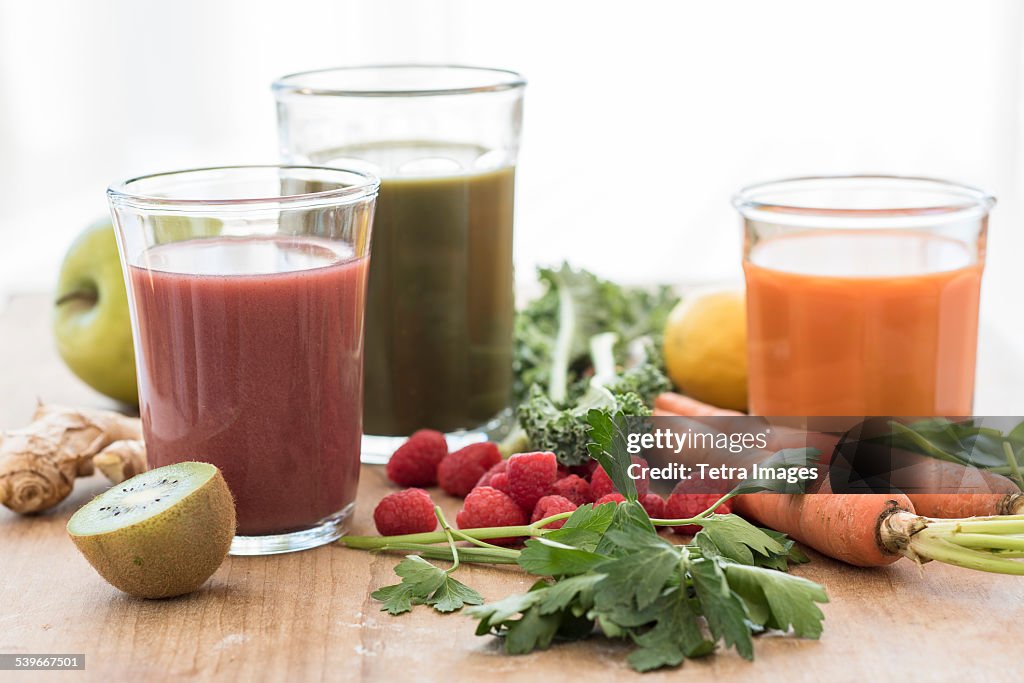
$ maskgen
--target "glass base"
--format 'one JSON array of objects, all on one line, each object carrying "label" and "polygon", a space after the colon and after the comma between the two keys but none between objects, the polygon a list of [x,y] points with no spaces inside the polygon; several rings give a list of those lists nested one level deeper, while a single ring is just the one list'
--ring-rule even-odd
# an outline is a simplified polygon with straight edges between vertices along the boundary
[{"label": "glass base", "polygon": [[284,534],[260,536],[244,536],[236,535],[232,541],[228,555],[239,556],[252,556],[278,554],[300,551],[328,544],[338,539],[348,531],[349,524],[354,508],[354,501],[337,513],[326,518],[313,528]]},{"label": "glass base", "polygon": [[[493,419],[481,426],[474,429],[462,430],[446,433],[445,437],[448,444],[449,451],[457,450],[472,443],[487,441],[500,441],[508,432],[512,422],[512,409],[506,409]],[[361,461],[365,464],[383,465],[387,463],[394,452],[407,441],[408,436],[385,436],[364,434],[362,438],[361,451]]]}]

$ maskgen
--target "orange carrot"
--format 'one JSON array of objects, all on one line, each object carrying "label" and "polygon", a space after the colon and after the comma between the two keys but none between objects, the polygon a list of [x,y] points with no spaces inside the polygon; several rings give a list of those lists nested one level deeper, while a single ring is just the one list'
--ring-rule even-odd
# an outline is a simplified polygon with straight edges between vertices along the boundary
[{"label": "orange carrot", "polygon": [[741,515],[770,528],[783,533],[823,554],[856,566],[869,567],[885,566],[898,560],[901,556],[894,544],[887,543],[883,537],[886,520],[900,511],[913,513],[914,508],[909,499],[902,495],[864,494],[791,494],[757,493],[739,496],[733,500],[734,509]]},{"label": "orange carrot", "polygon": [[[914,478],[914,487],[920,489],[943,490],[955,489],[970,490],[974,488],[992,493],[941,493],[909,494],[909,498],[919,515],[934,518],[953,518],[1024,514],[1024,496],[1013,482],[1005,477],[980,469],[969,468],[959,464],[921,456],[920,464],[915,463],[910,473]],[[665,392],[655,399],[654,416],[719,417],[744,415],[732,410],[722,409],[674,392]],[[796,436],[804,438],[807,445],[815,445],[823,453],[831,453],[830,435],[813,435],[797,432]],[[775,449],[797,445],[783,442],[788,433],[786,429],[775,429],[771,448]],[[930,470],[922,474],[921,466]]]},{"label": "orange carrot", "polygon": [[740,412],[716,407],[674,392],[665,392],[656,397],[654,406],[656,415],[673,415],[699,417],[716,416],[737,416],[745,414]]},{"label": "orange carrot", "polygon": [[993,493],[991,494],[913,494],[909,496],[919,514],[933,518],[952,518],[1024,514],[1024,494],[1016,493]]},{"label": "orange carrot", "polygon": [[[1024,512],[1024,497],[1015,483],[1006,477],[983,469],[965,466],[959,463],[941,460],[914,453],[893,451],[891,480],[893,485],[907,492],[918,514],[933,518],[954,518],[984,516],[1009,515]],[[932,493],[930,492],[957,491],[956,493]]]}]

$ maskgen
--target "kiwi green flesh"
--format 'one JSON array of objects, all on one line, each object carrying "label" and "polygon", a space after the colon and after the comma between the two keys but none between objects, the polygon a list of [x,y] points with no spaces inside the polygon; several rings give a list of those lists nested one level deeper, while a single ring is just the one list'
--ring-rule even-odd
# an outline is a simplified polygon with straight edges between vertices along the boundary
[{"label": "kiwi green flesh", "polygon": [[164,512],[201,487],[217,474],[217,468],[207,463],[183,462],[148,471],[111,488],[88,503],[75,513],[68,524],[68,531],[73,535],[94,535],[107,533],[152,518]]},{"label": "kiwi green flesh", "polygon": [[234,536],[236,520],[233,499],[220,470],[206,463],[181,463],[146,472],[119,485],[98,497],[77,512],[68,523],[68,531],[72,541],[98,573],[113,586],[133,596],[145,598],[168,598],[192,592],[206,582],[224,561]]}]

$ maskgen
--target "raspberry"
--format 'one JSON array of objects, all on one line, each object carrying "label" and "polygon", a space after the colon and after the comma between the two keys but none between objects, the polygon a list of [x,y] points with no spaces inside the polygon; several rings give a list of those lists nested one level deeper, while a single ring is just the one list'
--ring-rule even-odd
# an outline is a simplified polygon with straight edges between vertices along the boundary
[{"label": "raspberry", "polygon": [[593,473],[598,466],[597,460],[589,459],[585,463],[570,467],[569,470],[570,474],[575,474],[585,479],[590,479]]},{"label": "raspberry", "polygon": [[625,497],[616,491],[605,495],[595,501],[594,505],[596,506],[608,503],[615,503],[617,504],[625,502]]},{"label": "raspberry", "polygon": [[493,478],[496,474],[505,473],[508,465],[507,460],[503,459],[486,471],[476,483],[474,488],[484,486],[492,486],[492,482]]},{"label": "raspberry", "polygon": [[546,495],[557,478],[557,460],[555,455],[549,452],[520,453],[511,457],[508,464],[509,494],[524,511],[532,511],[537,502]]},{"label": "raspberry", "polygon": [[492,477],[490,485],[491,487],[508,494],[510,490],[509,483],[509,475],[505,472],[499,472]]},{"label": "raspberry", "polygon": [[660,496],[653,493],[649,493],[640,497],[639,501],[647,513],[650,518],[654,519],[663,517],[665,509],[665,500]]},{"label": "raspberry", "polygon": [[[665,506],[664,515],[666,519],[691,518],[705,511],[722,496],[717,493],[693,492],[694,485],[687,481],[683,481],[676,485]],[[701,528],[699,525],[686,525],[682,526],[671,527],[674,533],[684,535],[693,535],[699,532]],[[718,514],[727,514],[731,512],[731,504],[727,502],[721,505],[714,511]]]},{"label": "raspberry", "polygon": [[608,474],[601,466],[593,471],[590,482],[592,494],[597,498],[604,496],[615,491],[615,488]]},{"label": "raspberry", "polygon": [[[617,490],[603,467],[599,467],[594,470],[591,479],[591,487],[593,495],[598,498]],[[645,469],[643,472],[644,476],[634,480],[638,495],[641,497],[649,492],[649,484]],[[632,462],[646,467],[646,461],[633,455]]]},{"label": "raspberry", "polygon": [[448,453],[447,443],[442,433],[432,430],[419,430],[411,435],[407,441],[393,453],[386,466],[386,473],[389,480],[401,486],[408,487],[433,486],[437,483],[437,469],[439,464]]},{"label": "raspberry", "polygon": [[[563,496],[555,495],[548,495],[541,498],[537,503],[533,511],[531,518],[531,523],[552,515],[564,512],[572,512],[579,506]],[[562,528],[566,520],[562,519],[548,524],[543,528],[557,529]]]},{"label": "raspberry", "polygon": [[465,497],[488,470],[501,461],[501,455],[496,444],[489,442],[471,444],[446,456],[439,464],[437,472],[438,481],[442,489],[453,496]]},{"label": "raspberry", "polygon": [[[510,496],[496,489],[487,486],[474,489],[466,497],[463,507],[457,514],[456,523],[460,529],[464,529],[521,525],[526,523],[526,515]],[[512,543],[517,540],[514,536],[509,538],[487,539],[489,543],[504,544]]]},{"label": "raspberry", "polygon": [[569,475],[558,480],[553,484],[550,490],[550,494],[564,497],[573,503],[577,505],[593,502],[594,498],[591,489],[590,484],[584,479],[576,475]]},{"label": "raspberry", "polygon": [[376,527],[380,534],[386,536],[433,531],[437,525],[437,519],[434,510],[434,503],[427,492],[419,488],[409,488],[385,496],[377,505],[373,514]]},{"label": "raspberry", "polygon": [[639,478],[634,479],[639,498],[645,496],[649,491],[649,476],[648,464],[646,460],[637,456],[633,456],[631,461],[635,464],[640,466],[640,468],[633,468],[633,471],[641,475]]}]

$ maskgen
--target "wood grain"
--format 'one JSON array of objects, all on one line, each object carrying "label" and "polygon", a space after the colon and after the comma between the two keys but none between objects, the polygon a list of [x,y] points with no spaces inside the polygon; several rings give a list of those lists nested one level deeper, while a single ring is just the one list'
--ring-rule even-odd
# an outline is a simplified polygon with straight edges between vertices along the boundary
[{"label": "wood grain", "polygon": [[[229,558],[204,589],[190,596],[166,601],[139,601],[122,595],[99,579],[67,538],[63,527],[73,510],[104,488],[102,479],[82,479],[69,500],[47,515],[25,518],[0,508],[0,653],[86,653],[86,672],[0,675],[0,680],[74,680],[377,681],[536,680],[573,677],[590,682],[640,678],[623,663],[628,646],[596,638],[517,658],[502,655],[500,640],[474,636],[474,621],[458,615],[438,615],[422,608],[401,617],[386,616],[368,594],[379,586],[394,582],[394,559],[333,546],[295,554],[258,558]],[[975,573],[934,564],[919,568],[905,560],[881,571],[849,568],[816,555],[799,573],[826,586],[830,596],[823,639],[813,642],[772,635],[758,639],[754,664],[727,652],[668,671],[644,675],[643,680],[736,681],[967,680],[1012,680],[1019,672],[1024,579]],[[81,405],[112,405],[80,384],[62,367],[52,348],[47,327],[48,305],[43,297],[14,298],[0,319],[0,355],[3,359],[0,426],[20,426],[30,416],[36,397]],[[465,567],[459,577],[492,600],[527,588],[533,581],[512,568]],[[389,488],[380,468],[363,467],[354,532],[372,534],[371,507]],[[453,518],[459,502],[434,492]]]}]

